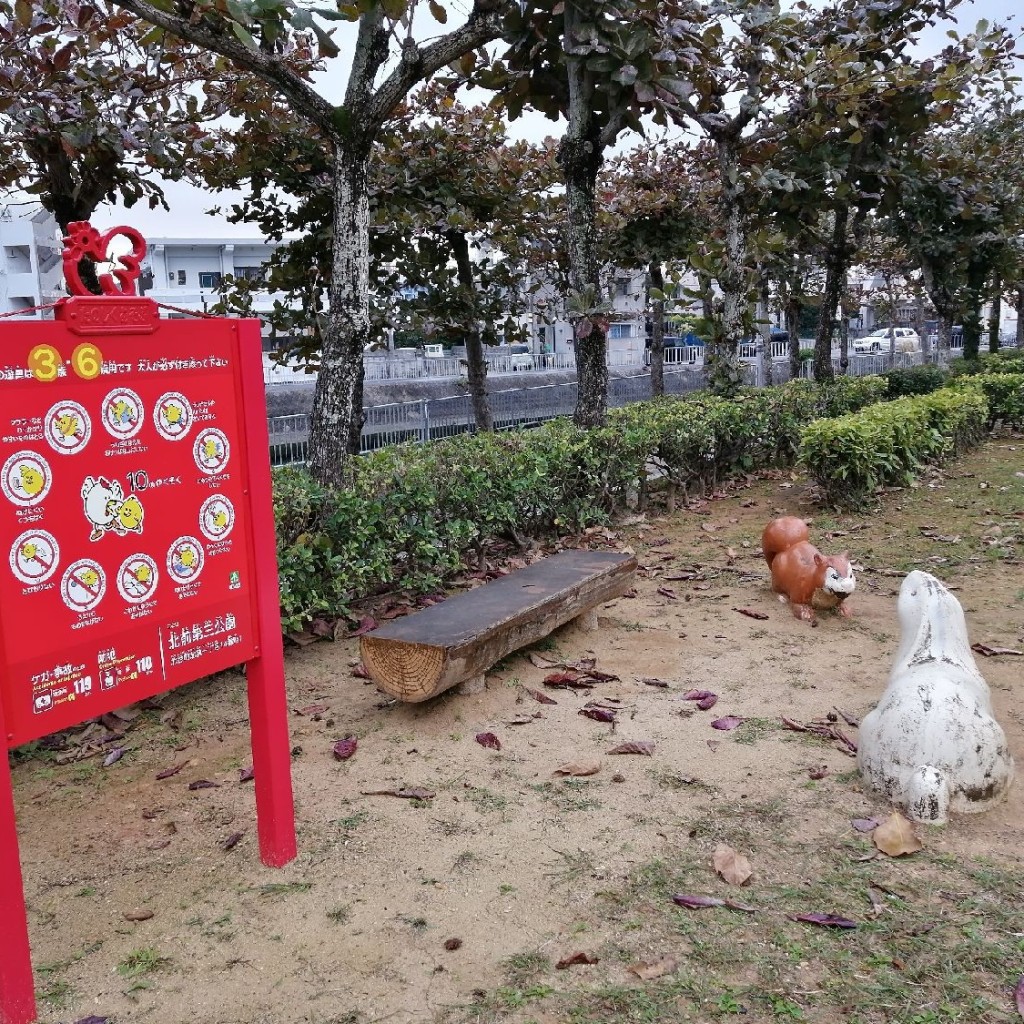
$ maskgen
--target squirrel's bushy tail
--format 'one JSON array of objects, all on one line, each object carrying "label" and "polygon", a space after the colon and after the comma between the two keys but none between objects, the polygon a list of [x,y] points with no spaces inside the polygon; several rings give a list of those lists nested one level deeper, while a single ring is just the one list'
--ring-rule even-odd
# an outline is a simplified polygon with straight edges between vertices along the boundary
[{"label": "squirrel's bushy tail", "polygon": [[809,540],[809,530],[807,524],[802,520],[796,517],[787,516],[772,520],[765,528],[762,535],[761,545],[763,554],[770,570],[776,555],[794,545]]}]

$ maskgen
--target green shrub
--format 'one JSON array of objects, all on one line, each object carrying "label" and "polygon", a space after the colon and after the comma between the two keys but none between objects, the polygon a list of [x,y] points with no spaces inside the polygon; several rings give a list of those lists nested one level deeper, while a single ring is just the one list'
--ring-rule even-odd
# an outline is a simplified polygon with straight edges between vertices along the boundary
[{"label": "green shrub", "polygon": [[992,373],[1024,373],[1024,352],[1018,349],[1002,349],[995,353],[980,353],[977,360],[966,360],[962,358],[953,359],[950,363],[950,370],[953,377],[971,376]]},{"label": "green shrub", "polygon": [[880,486],[909,484],[922,465],[939,462],[976,444],[983,435],[988,421],[988,402],[979,387],[944,389],[920,397],[907,397],[869,407],[856,413],[830,420],[819,420],[807,426],[803,432],[799,458],[822,489],[826,500],[837,506],[854,507],[862,505]]},{"label": "green shrub", "polygon": [[950,371],[936,365],[926,364],[925,365],[903,368],[895,368],[885,372],[881,375],[888,382],[888,396],[893,399],[901,397],[929,394],[943,386],[950,380]]},{"label": "green shrub", "polygon": [[884,398],[887,384],[880,377],[840,379],[824,387],[800,380],[772,389],[745,389],[732,401],[703,394],[635,404],[610,412],[606,428],[584,431],[560,419],[530,431],[459,436],[422,445],[409,444],[381,449],[355,461],[351,488],[335,493],[319,487],[304,471],[289,469],[275,472],[275,509],[284,632],[296,631],[318,616],[328,617],[344,612],[353,601],[397,587],[422,591],[432,589],[487,543],[504,538],[515,544],[574,532],[606,521],[645,475],[652,460],[661,464],[672,484],[710,489],[731,477],[765,466],[792,466],[798,452],[802,428],[817,417],[847,413]]},{"label": "green shrub", "polygon": [[1024,367],[1021,372],[1007,373],[987,372],[970,377],[962,378],[955,382],[955,389],[960,390],[967,388],[981,389],[989,404],[989,426],[1001,421],[1007,425],[1020,426],[1024,425]]}]

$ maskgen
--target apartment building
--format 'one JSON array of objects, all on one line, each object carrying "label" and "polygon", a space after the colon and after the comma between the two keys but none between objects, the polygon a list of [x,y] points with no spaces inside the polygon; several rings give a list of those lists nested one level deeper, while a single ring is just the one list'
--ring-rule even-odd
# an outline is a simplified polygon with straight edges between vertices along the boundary
[{"label": "apartment building", "polygon": [[38,204],[0,207],[0,313],[13,313],[37,319],[47,314],[35,308],[55,302],[65,294],[62,269],[60,232],[53,217]]}]

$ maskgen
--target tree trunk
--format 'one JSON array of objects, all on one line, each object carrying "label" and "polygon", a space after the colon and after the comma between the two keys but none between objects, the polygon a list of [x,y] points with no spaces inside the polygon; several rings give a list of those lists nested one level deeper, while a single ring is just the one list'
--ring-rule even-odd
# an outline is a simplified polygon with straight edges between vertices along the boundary
[{"label": "tree trunk", "polygon": [[826,275],[819,321],[815,341],[814,368],[814,379],[819,382],[832,380],[834,376],[831,354],[833,330],[836,312],[847,270],[848,250],[847,229],[850,209],[845,205],[840,205],[835,211],[832,235],[826,259]]},{"label": "tree trunk", "polygon": [[486,383],[487,367],[481,335],[476,317],[476,303],[475,280],[466,232],[461,231],[450,231],[445,234],[451,246],[460,287],[464,294],[464,307],[470,314],[465,333],[467,356],[467,379],[477,431],[493,432],[493,421],[488,399]]},{"label": "tree trunk", "polygon": [[364,414],[362,407],[363,349],[370,339],[369,248],[369,212],[367,178],[367,152],[336,143],[334,153],[333,181],[334,203],[333,265],[329,291],[329,310],[325,318],[320,370],[315,387],[309,441],[309,468],[313,476],[325,486],[344,487],[350,476],[349,456],[358,454]]},{"label": "tree trunk", "polygon": [[885,278],[887,298],[889,306],[890,320],[889,333],[889,348],[890,358],[894,360],[896,352],[895,316],[896,310],[896,302],[894,280],[890,275]]},{"label": "tree trunk", "polygon": [[914,284],[915,316],[915,329],[921,341],[922,353],[926,360],[931,355],[931,344],[925,321],[923,289],[921,281],[917,279]]},{"label": "tree trunk", "polygon": [[[567,213],[567,246],[570,268],[570,288],[579,295],[591,297],[593,307],[601,302],[599,272],[596,248],[596,177],[602,162],[600,133],[593,106],[593,82],[581,59],[569,57],[567,61],[569,88],[568,125],[559,145],[558,160],[565,178]],[[578,388],[574,422],[581,427],[603,426],[607,407],[608,375],[606,352],[607,319],[597,314],[576,319],[574,326]],[[574,29],[575,7],[569,3],[565,13],[565,33],[571,39]]]},{"label": "tree trunk", "polygon": [[798,298],[791,293],[785,307],[785,319],[786,329],[789,335],[788,347],[790,379],[798,379],[801,373],[800,346],[799,332],[801,313],[801,304]]},{"label": "tree trunk", "polygon": [[[652,398],[664,395],[664,326],[665,304],[664,299],[655,299],[652,303],[649,291],[647,306],[652,317],[652,328],[650,361]],[[664,294],[664,279],[661,264],[653,259],[649,266],[649,281],[651,286]]]},{"label": "tree trunk", "polygon": [[942,274],[940,268],[925,260],[922,264],[922,279],[926,290],[939,318],[937,337],[937,360],[943,364],[948,362],[951,348],[952,328],[957,311],[955,299],[955,290],[947,286],[946,278]]},{"label": "tree trunk", "polygon": [[986,263],[979,255],[968,260],[967,271],[966,304],[963,320],[964,359],[975,362],[979,356],[981,329],[981,308],[984,289],[988,276]]},{"label": "tree trunk", "polygon": [[738,346],[744,335],[748,300],[747,248],[740,201],[739,162],[736,141],[729,136],[717,135],[715,141],[722,193],[720,206],[725,227],[725,243],[717,278],[722,294],[721,317],[706,348],[704,370],[710,391],[728,397],[734,395],[743,382],[743,368],[738,356]]},{"label": "tree trunk", "polygon": [[1018,286],[1015,290],[1016,299],[1015,306],[1017,313],[1017,320],[1015,340],[1017,349],[1024,349],[1024,286]]},{"label": "tree trunk", "polygon": [[760,293],[760,320],[759,329],[764,356],[763,367],[763,385],[770,388],[774,384],[773,373],[774,366],[773,355],[771,348],[771,328],[769,314],[770,290],[767,278],[762,275]]},{"label": "tree trunk", "polygon": [[1000,346],[1000,324],[1002,317],[1002,296],[1003,284],[1001,275],[997,269],[993,276],[993,288],[988,328],[988,345],[990,353],[996,353]]},{"label": "tree trunk", "polygon": [[951,317],[944,315],[939,318],[938,324],[937,341],[937,353],[938,357],[941,362],[948,362],[951,347],[953,322]]}]

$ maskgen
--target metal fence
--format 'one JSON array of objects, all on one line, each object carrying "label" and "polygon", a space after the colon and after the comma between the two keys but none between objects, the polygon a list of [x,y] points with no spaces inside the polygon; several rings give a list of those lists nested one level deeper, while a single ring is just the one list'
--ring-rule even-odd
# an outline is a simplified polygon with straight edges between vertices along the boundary
[{"label": "metal fence", "polygon": [[[422,442],[472,431],[474,427],[471,397],[467,395],[367,407],[362,436],[362,452],[367,452],[402,442]],[[558,417],[572,415],[577,401],[577,382],[570,382],[491,392],[488,397],[496,430],[528,428]],[[306,461],[309,419],[305,414],[269,417],[271,460],[273,466],[300,464]],[[608,392],[608,405],[614,407],[650,398],[650,374],[642,374],[610,378]],[[666,394],[686,394],[704,387],[701,373],[691,369],[666,371],[664,378]],[[752,371],[747,371],[752,384],[755,380]]]}]

